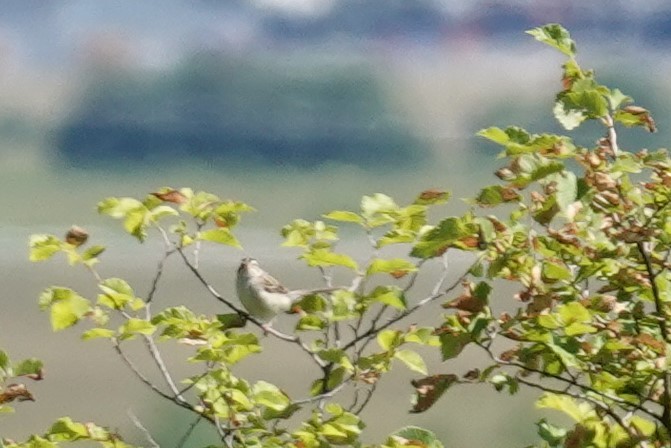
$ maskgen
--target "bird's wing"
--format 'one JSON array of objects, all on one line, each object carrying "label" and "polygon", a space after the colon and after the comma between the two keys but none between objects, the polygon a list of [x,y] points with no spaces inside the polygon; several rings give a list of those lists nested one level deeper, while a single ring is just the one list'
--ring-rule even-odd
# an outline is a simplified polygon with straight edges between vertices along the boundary
[{"label": "bird's wing", "polygon": [[280,293],[284,294],[290,291],[285,287],[276,279],[270,275],[266,273],[262,278],[262,286],[265,291],[273,293]]}]

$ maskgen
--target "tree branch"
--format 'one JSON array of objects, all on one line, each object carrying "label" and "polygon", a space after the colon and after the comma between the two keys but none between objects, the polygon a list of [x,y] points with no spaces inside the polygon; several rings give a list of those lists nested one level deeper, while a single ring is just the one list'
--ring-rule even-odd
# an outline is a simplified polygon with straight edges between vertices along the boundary
[{"label": "tree branch", "polygon": [[[640,241],[635,244],[643,260],[650,281],[655,307],[655,313],[658,317],[657,320],[662,337],[667,345],[669,342],[669,335],[666,321],[667,315],[656,281],[657,274],[654,270],[650,256],[649,243]],[[667,369],[662,372],[663,378],[663,394],[662,401],[663,410],[662,423],[667,431],[671,432],[671,374]]]},{"label": "tree branch", "polygon": [[[347,350],[362,340],[375,335],[380,331],[385,329],[397,322],[411,315],[426,305],[435,300],[448,294],[460,285],[469,273],[472,266],[480,260],[478,259],[458,278],[448,287],[441,291],[441,289],[448,274],[447,268],[434,288],[431,294],[418,302],[418,303],[388,320],[383,324],[377,327],[372,327],[365,331],[343,346],[343,350]],[[444,262],[446,266],[447,261]]]}]

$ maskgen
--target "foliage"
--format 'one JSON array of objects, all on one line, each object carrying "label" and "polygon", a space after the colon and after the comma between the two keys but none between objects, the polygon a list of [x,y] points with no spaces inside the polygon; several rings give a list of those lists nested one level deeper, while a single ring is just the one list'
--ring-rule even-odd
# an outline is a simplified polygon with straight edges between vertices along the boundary
[{"label": "foliage", "polygon": [[[454,386],[484,383],[512,395],[524,386],[542,391],[537,407],[561,411],[572,420],[566,429],[544,420],[538,421],[539,447],[596,447],[669,446],[671,442],[671,384],[666,351],[670,341],[671,263],[671,164],[665,150],[626,152],[618,147],[615,125],[656,130],[651,114],[619,91],[597,83],[594,73],[581,68],[575,58],[575,43],[560,25],[548,25],[528,32],[538,40],[558,49],[567,57],[553,113],[568,131],[590,120],[603,124],[604,136],[592,147],[584,147],[567,136],[530,133],[518,127],[484,129],[478,134],[500,146],[506,164],[495,173],[501,182],[484,188],[470,200],[468,212],[431,222],[428,211],[450,199],[447,192],[427,189],[409,204],[399,204],[384,193],[364,197],[358,210],[334,210],[317,221],[296,220],[281,229],[287,246],[300,249],[300,259],[318,272],[330,288],[334,270],[349,273],[352,282],[332,293],[307,295],[299,304],[300,317],[291,335],[266,326],[217,291],[199,269],[199,253],[205,243],[240,247],[233,230],[250,206],[188,189],[164,188],[141,199],[112,197],[101,202],[98,211],[120,221],[127,232],[141,242],[156,234],[165,243],[149,292],[141,296],[122,278],[102,278],[95,269],[103,246],[86,248],[81,229],[72,229],[64,241],[50,234],[32,237],[30,258],[39,261],[63,252],[70,263],[90,269],[101,293],[90,299],[67,287],[50,287],[40,297],[40,307],[49,311],[54,331],[81,325],[83,339],[106,339],[137,378],[167,400],[197,415],[200,421],[210,424],[224,446],[294,447],[363,446],[360,437],[365,425],[359,416],[390,369],[401,365],[416,373],[412,412],[426,412]],[[320,373],[302,399],[290,396],[271,383],[237,378],[230,367],[263,350],[254,328],[242,328],[245,321],[303,352]],[[233,312],[217,316],[198,315],[184,306],[153,311],[159,303],[156,292],[167,257],[180,257],[186,270],[216,299]],[[438,349],[444,360],[458,358],[467,346],[483,352],[488,362],[471,365],[467,372],[430,372],[417,348],[421,346]],[[176,381],[163,360],[157,342],[187,345],[193,351],[187,361],[201,367],[199,374]],[[335,249],[340,225],[358,227],[370,242],[370,256],[364,262]],[[142,340],[168,387],[153,385],[127,355],[127,345]],[[443,446],[430,431],[409,426],[390,436],[381,447]],[[445,311],[428,327],[402,324],[411,314],[440,300]],[[420,295],[414,287],[419,274],[429,262],[441,267],[430,294]],[[471,261],[471,265],[452,270],[453,253]],[[407,259],[389,255],[389,245],[407,249]],[[497,292],[504,281],[517,290],[513,298]],[[303,422],[290,419],[300,408],[308,413]],[[346,403],[344,391],[351,391],[355,401]],[[57,438],[52,429],[50,442],[73,439]]]}]

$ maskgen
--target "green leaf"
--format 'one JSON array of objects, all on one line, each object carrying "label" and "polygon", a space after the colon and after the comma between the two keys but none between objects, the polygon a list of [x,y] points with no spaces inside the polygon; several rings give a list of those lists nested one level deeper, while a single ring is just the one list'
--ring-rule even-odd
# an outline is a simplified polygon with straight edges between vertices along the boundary
[{"label": "green leaf", "polygon": [[427,375],[428,373],[426,365],[422,357],[417,353],[411,350],[404,349],[402,350],[398,350],[394,353],[394,357],[402,361],[409,369],[422,374]]},{"label": "green leaf", "polygon": [[575,322],[583,323],[591,321],[591,316],[589,310],[582,305],[581,303],[577,302],[572,302],[562,305],[558,308],[558,313],[565,325],[569,325]]},{"label": "green leaf", "polygon": [[357,263],[350,257],[348,255],[335,253],[327,249],[314,249],[300,256],[307,261],[308,265],[313,267],[318,266],[326,267],[327,266],[343,266],[354,270],[358,269]]},{"label": "green leaf", "polygon": [[222,329],[240,328],[244,326],[246,322],[245,318],[243,318],[240,314],[236,313],[227,313],[225,314],[220,314],[216,315],[217,321],[222,324]]},{"label": "green leaf", "polygon": [[538,433],[541,438],[552,446],[558,446],[560,442],[562,442],[567,433],[567,430],[553,425],[549,423],[544,419],[542,419],[536,423],[538,428]]},{"label": "green leaf", "polygon": [[46,290],[40,295],[39,304],[42,309],[51,308],[50,318],[53,331],[58,331],[69,327],[77,323],[91,309],[90,302],[76,293],[76,292],[68,288],[56,287],[51,287]]},{"label": "green leaf", "polygon": [[14,376],[38,375],[42,375],[41,374],[43,367],[43,363],[41,360],[34,358],[23,360],[17,364],[14,368]]},{"label": "green leaf", "polygon": [[573,419],[575,422],[580,423],[596,415],[594,411],[590,405],[586,403],[581,403],[570,397],[546,392],[536,403],[536,408],[546,408],[558,410],[564,413]]},{"label": "green leaf", "polygon": [[[423,448],[444,448],[444,445],[439,440],[434,433],[426,429],[414,426],[407,426],[391,434],[393,439],[400,439],[403,441],[409,441],[409,443],[402,442],[402,445],[408,445],[412,447]],[[412,446],[408,444],[412,442]]]},{"label": "green leaf", "polygon": [[570,57],[574,56],[576,52],[575,42],[571,39],[568,31],[559,24],[549,24],[539,27],[526,31],[526,33],[532,36],[537,40],[553,47]]},{"label": "green leaf", "polygon": [[54,236],[45,234],[34,234],[36,235],[31,235],[29,244],[30,250],[29,257],[30,261],[40,261],[48,259],[63,248],[63,242]]},{"label": "green leaf", "polygon": [[112,217],[118,219],[124,218],[131,212],[145,208],[143,204],[136,199],[128,197],[119,198],[111,197],[101,201],[98,205],[98,212]]},{"label": "green leaf", "polygon": [[464,250],[477,250],[478,226],[469,215],[462,217],[453,217],[447,218],[442,221],[434,228],[425,233],[411,251],[411,256],[422,258],[432,258],[443,254],[447,248],[452,247]]},{"label": "green leaf", "polygon": [[322,217],[329,219],[336,221],[345,222],[351,222],[355,223],[360,224],[364,223],[364,219],[359,215],[353,212],[347,211],[333,211],[326,214]]},{"label": "green leaf", "polygon": [[368,267],[367,270],[367,275],[372,275],[378,273],[382,273],[391,274],[415,272],[417,269],[414,264],[407,260],[399,258],[396,258],[387,260],[379,259],[374,259]]},{"label": "green leaf", "polygon": [[50,440],[58,442],[61,441],[68,441],[85,440],[89,438],[89,434],[85,425],[81,423],[74,422],[67,416],[56,421],[51,427],[49,431],[50,436]]},{"label": "green leaf", "polygon": [[567,336],[575,336],[579,335],[597,333],[598,329],[588,324],[578,322],[574,322],[564,328],[564,331]]},{"label": "green leaf", "polygon": [[618,109],[622,105],[633,102],[632,98],[628,96],[623,94],[618,88],[611,90],[611,91],[608,97],[611,109],[614,110]]},{"label": "green leaf", "polygon": [[318,316],[314,315],[307,315],[300,318],[296,325],[296,331],[318,331],[324,329],[328,323],[324,319]]},{"label": "green leaf", "polygon": [[110,278],[102,281],[99,285],[99,288],[105,293],[98,296],[98,303],[113,309],[123,309],[128,304],[132,302],[135,298],[133,290],[125,280],[118,278]]},{"label": "green leaf", "polygon": [[97,257],[106,250],[105,246],[97,245],[95,245],[85,250],[82,254],[82,259],[86,261],[89,260],[93,259]]},{"label": "green leaf", "polygon": [[82,340],[89,340],[99,338],[111,338],[115,337],[116,333],[114,330],[103,328],[96,328],[85,331],[82,335]]},{"label": "green leaf", "polygon": [[567,130],[571,130],[577,128],[587,117],[582,111],[568,107],[563,100],[557,100],[553,108],[553,113],[558,122]]},{"label": "green leaf", "polygon": [[556,202],[560,210],[565,213],[569,206],[576,201],[577,195],[577,178],[575,174],[569,171],[564,171],[549,178],[549,180],[554,181],[556,186]]},{"label": "green leaf", "polygon": [[375,227],[389,223],[394,222],[396,214],[399,210],[398,205],[387,195],[377,193],[372,196],[365,196],[362,198],[361,205],[362,215],[365,219],[368,226]]},{"label": "green leaf", "polygon": [[497,127],[492,127],[480,130],[476,135],[490,140],[501,145],[505,145],[510,139],[507,133],[503,130]]},{"label": "green leaf", "polygon": [[142,319],[134,318],[130,318],[119,328],[120,338],[123,339],[130,339],[138,334],[151,335],[156,331],[156,327],[150,322],[146,320]]},{"label": "green leaf", "polygon": [[263,381],[259,381],[253,385],[252,391],[255,401],[260,405],[273,412],[273,415],[265,414],[265,417],[270,417],[280,415],[290,404],[290,398],[276,386],[270,383]]},{"label": "green leaf", "polygon": [[442,357],[444,361],[458,356],[461,352],[471,341],[470,333],[457,333],[455,334],[441,334],[440,336]]},{"label": "green leaf", "polygon": [[568,280],[572,279],[572,274],[568,267],[562,264],[556,263],[551,262],[546,260],[543,264],[542,270],[542,274],[543,278],[547,281]]},{"label": "green leaf", "polygon": [[0,350],[0,381],[9,376],[13,376],[13,371],[10,359],[8,355],[5,351]]},{"label": "green leaf", "polygon": [[216,228],[203,231],[198,234],[197,238],[201,240],[210,241],[222,244],[231,246],[236,248],[241,249],[242,247],[238,241],[228,228]]},{"label": "green leaf", "polygon": [[369,296],[372,301],[381,303],[390,306],[394,308],[403,310],[406,309],[407,305],[405,296],[400,288],[391,286],[377,286]]},{"label": "green leaf", "polygon": [[501,204],[501,203],[514,202],[519,200],[520,196],[513,188],[500,186],[500,184],[483,188],[475,200],[477,204],[482,206],[491,207]]},{"label": "green leaf", "polygon": [[400,331],[387,329],[382,331],[378,333],[376,337],[378,344],[383,350],[388,351],[399,345],[402,341],[401,340],[401,335]]}]

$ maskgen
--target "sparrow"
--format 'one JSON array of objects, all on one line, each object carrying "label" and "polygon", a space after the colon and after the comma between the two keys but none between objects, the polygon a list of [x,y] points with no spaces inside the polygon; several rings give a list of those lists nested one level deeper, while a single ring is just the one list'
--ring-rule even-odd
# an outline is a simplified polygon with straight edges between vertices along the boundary
[{"label": "sparrow", "polygon": [[290,290],[259,266],[258,261],[252,258],[243,258],[237,271],[236,282],[237,294],[242,304],[249,314],[264,322],[264,329],[270,326],[273,319],[277,314],[291,311],[295,303],[303,297],[307,295],[323,292],[330,292],[341,288],[324,288],[308,290]]}]

